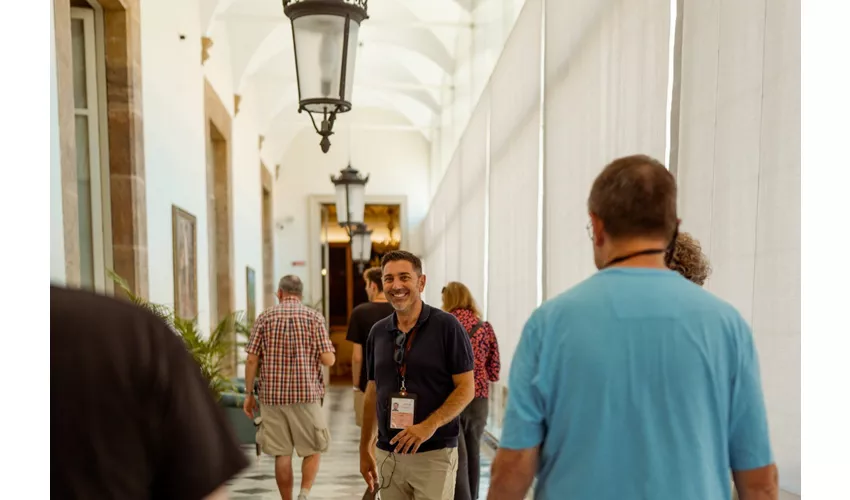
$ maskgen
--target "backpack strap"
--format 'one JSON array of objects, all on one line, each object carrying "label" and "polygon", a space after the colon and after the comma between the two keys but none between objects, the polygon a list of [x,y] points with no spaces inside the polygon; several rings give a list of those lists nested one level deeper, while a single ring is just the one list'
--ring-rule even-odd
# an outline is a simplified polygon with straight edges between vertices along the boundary
[{"label": "backpack strap", "polygon": [[469,337],[472,338],[477,331],[482,327],[484,323],[483,321],[478,321],[480,322],[476,323],[468,333]]}]

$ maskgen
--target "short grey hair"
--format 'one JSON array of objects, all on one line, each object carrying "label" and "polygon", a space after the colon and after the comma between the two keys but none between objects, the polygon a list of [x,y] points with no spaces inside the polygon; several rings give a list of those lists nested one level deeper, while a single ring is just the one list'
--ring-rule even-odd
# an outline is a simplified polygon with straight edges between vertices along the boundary
[{"label": "short grey hair", "polygon": [[303,292],[303,284],[300,278],[294,275],[287,275],[280,279],[278,289],[279,291],[287,294],[298,296],[302,296]]}]

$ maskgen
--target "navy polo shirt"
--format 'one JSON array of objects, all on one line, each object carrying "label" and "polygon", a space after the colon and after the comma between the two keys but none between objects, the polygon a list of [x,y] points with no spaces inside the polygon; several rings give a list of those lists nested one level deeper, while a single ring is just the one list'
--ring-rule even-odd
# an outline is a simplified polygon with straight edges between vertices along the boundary
[{"label": "navy polo shirt", "polygon": [[[415,325],[416,331],[410,350],[405,356],[407,365],[405,380],[407,391],[417,397],[414,413],[414,424],[420,423],[443,405],[455,388],[452,376],[472,371],[474,367],[473,352],[467,332],[453,315],[429,306],[423,302],[420,316]],[[399,392],[400,378],[397,365],[394,360],[395,338],[401,333],[397,326],[397,317],[395,312],[390,316],[379,321],[372,327],[365,349],[368,380],[376,382],[377,396],[378,448],[389,452],[393,450],[389,440],[399,432],[389,430],[389,402],[391,394]],[[419,453],[458,446],[459,424],[457,418],[436,431],[432,437],[420,446]]]}]

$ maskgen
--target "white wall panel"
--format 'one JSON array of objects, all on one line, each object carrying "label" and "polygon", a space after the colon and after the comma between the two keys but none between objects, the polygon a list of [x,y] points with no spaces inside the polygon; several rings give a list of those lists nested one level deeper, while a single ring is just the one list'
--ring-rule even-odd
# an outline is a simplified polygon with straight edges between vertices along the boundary
[{"label": "white wall panel", "polygon": [[663,161],[666,147],[667,99],[670,10],[670,0],[639,0],[627,1],[567,0],[547,3],[546,97],[545,116],[546,137],[545,144],[546,297],[552,297],[583,280],[593,272],[592,248],[586,230],[588,219],[586,204],[592,182],[603,167],[617,157],[639,153],[647,154]]},{"label": "white wall panel", "polygon": [[492,106],[490,114],[490,191],[488,278],[488,314],[499,341],[502,358],[502,369],[507,377],[514,352],[524,324],[537,304],[538,260],[537,235],[540,138],[541,38],[542,0],[528,0],[521,11],[494,71],[489,87],[491,99],[498,97],[498,105]]},{"label": "white wall panel", "polygon": [[783,489],[800,494],[800,43],[800,0],[766,0],[752,2],[685,0],[683,29],[681,113],[678,174],[680,214],[684,228],[700,239],[712,263],[713,274],[707,286],[713,292],[736,306],[752,325],[759,353],[771,435]]}]

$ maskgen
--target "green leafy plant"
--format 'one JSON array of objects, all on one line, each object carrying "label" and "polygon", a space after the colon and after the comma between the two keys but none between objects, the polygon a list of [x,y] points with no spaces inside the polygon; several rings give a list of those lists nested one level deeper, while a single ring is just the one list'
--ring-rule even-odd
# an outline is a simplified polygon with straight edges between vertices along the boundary
[{"label": "green leafy plant", "polygon": [[244,313],[236,312],[229,315],[217,324],[208,336],[204,336],[198,326],[197,319],[179,318],[169,306],[153,303],[133,292],[126,280],[110,270],[108,274],[110,278],[124,293],[131,303],[146,309],[165,322],[183,341],[187,349],[200,368],[202,374],[209,384],[210,389],[216,399],[220,399],[222,394],[235,389],[232,381],[225,373],[225,360],[232,355],[234,345],[244,345],[244,342],[235,342],[231,339],[250,336],[250,325],[246,322]]}]

